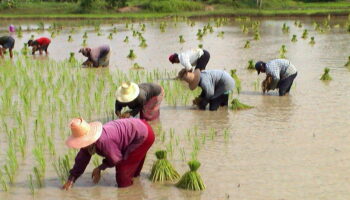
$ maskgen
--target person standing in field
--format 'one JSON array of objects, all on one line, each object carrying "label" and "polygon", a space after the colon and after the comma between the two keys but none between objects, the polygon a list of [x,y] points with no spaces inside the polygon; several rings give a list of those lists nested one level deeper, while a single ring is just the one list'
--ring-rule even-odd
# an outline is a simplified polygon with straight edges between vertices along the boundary
[{"label": "person standing in field", "polygon": [[3,59],[5,52],[6,54],[6,49],[9,49],[10,58],[13,58],[13,51],[12,51],[14,47],[15,43],[15,39],[11,36],[4,36],[0,37],[0,55]]},{"label": "person standing in field", "polygon": [[32,47],[32,55],[34,55],[36,51],[39,51],[40,55],[41,55],[44,50],[47,56],[48,52],[48,48],[51,42],[51,40],[49,38],[45,37],[41,37],[35,40],[29,40],[28,42],[28,46],[31,47]]},{"label": "person standing in field", "polygon": [[84,172],[93,154],[95,153],[104,158],[101,164],[93,170],[92,175],[93,181],[96,185],[99,181],[101,176],[101,171],[106,169],[114,167],[116,171],[116,181],[118,187],[127,187],[133,184],[133,178],[139,176],[142,169],[148,151],[154,142],[155,136],[151,126],[145,121],[133,118],[127,119],[122,119],[111,121],[103,125],[99,122],[88,123],[81,118],[75,118],[70,122],[71,136],[66,140],[66,144],[69,148],[80,149],[75,159],[75,163],[70,172],[69,178],[63,186],[62,189],[67,190],[71,188],[75,182]]},{"label": "person standing in field", "polygon": [[175,53],[169,56],[169,60],[172,64],[177,63],[181,63],[186,70],[188,71],[192,71],[194,67],[194,69],[205,70],[208,63],[210,59],[210,55],[208,51],[199,48],[197,49],[193,49],[180,53]]},{"label": "person standing in field", "polygon": [[[116,115],[120,118],[127,118],[131,116],[135,116],[140,112],[140,118],[148,121],[152,121],[158,119],[160,115],[160,105],[163,99],[164,95],[164,91],[162,87],[158,84],[154,83],[145,83],[137,84],[130,82],[125,83],[121,83],[123,84],[117,89],[116,94],[115,111]],[[127,107],[131,109],[131,110],[122,114],[122,108]]]},{"label": "person standing in field", "polygon": [[183,68],[178,74],[178,78],[187,82],[191,90],[195,90],[199,86],[202,90],[201,95],[194,100],[194,104],[198,106],[199,109],[204,110],[209,103],[209,110],[214,111],[221,107],[228,106],[229,95],[233,90],[235,86],[235,82],[233,78],[226,71],[222,70],[207,70],[201,71],[198,69],[194,70],[194,72],[190,72]]},{"label": "person standing in field", "polygon": [[289,93],[294,80],[296,78],[297,74],[297,70],[295,66],[288,60],[284,59],[275,59],[266,63],[262,61],[257,62],[255,65],[255,69],[257,70],[258,74],[262,73],[266,73],[267,76],[271,76],[272,80],[268,87],[270,91],[271,90],[279,89],[279,96],[283,96]]},{"label": "person standing in field", "polygon": [[82,64],[85,66],[102,67],[106,67],[109,65],[109,61],[111,49],[110,49],[109,45],[105,44],[94,48],[87,47],[85,48],[81,48],[78,53],[82,53],[85,57],[89,58]]}]

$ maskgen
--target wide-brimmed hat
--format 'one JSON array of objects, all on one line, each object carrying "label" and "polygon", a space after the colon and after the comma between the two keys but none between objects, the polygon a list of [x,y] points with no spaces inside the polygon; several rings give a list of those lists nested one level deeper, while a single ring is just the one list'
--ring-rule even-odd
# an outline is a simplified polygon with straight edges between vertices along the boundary
[{"label": "wide-brimmed hat", "polygon": [[138,97],[140,90],[138,85],[132,82],[125,82],[120,85],[122,86],[119,86],[116,92],[116,97],[119,102],[127,103],[132,101]]},{"label": "wide-brimmed hat", "polygon": [[182,69],[178,74],[178,78],[185,81],[189,84],[189,88],[192,90],[196,89],[200,81],[200,73],[201,73],[200,69],[195,69],[193,72],[189,71],[185,70],[187,69]]},{"label": "wide-brimmed hat", "polygon": [[97,141],[100,137],[102,133],[102,123],[97,121],[96,122],[88,123],[84,120],[81,118],[76,118],[72,119],[69,125],[71,129],[71,136],[66,140],[66,144],[68,147],[77,149],[86,147],[92,144]]}]

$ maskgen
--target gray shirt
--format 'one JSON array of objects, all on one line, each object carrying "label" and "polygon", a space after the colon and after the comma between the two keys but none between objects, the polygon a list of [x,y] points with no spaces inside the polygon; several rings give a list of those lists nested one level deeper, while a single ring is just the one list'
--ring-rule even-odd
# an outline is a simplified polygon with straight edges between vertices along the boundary
[{"label": "gray shirt", "polygon": [[222,70],[205,70],[201,72],[200,77],[199,87],[203,88],[202,89],[202,93],[201,96],[206,99],[211,100],[222,95],[223,94],[229,92],[231,92],[235,86],[235,82],[233,78],[226,71]]}]

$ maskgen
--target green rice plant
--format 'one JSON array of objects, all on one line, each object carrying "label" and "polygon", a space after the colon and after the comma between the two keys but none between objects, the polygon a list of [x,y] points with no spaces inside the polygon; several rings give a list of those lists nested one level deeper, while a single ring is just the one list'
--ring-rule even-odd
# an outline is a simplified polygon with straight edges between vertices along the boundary
[{"label": "green rice plant", "polygon": [[324,70],[324,74],[321,76],[320,80],[324,81],[328,81],[332,80],[332,77],[329,75],[330,69],[326,67]]},{"label": "green rice plant", "polygon": [[257,30],[254,34],[254,35],[253,39],[256,40],[260,40],[260,34]]},{"label": "green rice plant", "polygon": [[109,40],[113,40],[113,33],[110,33],[108,37]]},{"label": "green rice plant", "polygon": [[284,23],[282,28],[282,32],[285,33],[289,33],[289,29],[290,30],[289,26],[286,25],[286,23]]},{"label": "green rice plant", "polygon": [[67,39],[68,42],[72,42],[73,40],[72,36],[70,34],[68,37],[68,41]]},{"label": "green rice plant", "polygon": [[286,58],[285,54],[287,51],[286,46],[284,45],[282,45],[279,51],[280,55],[280,58]]},{"label": "green rice plant", "polygon": [[88,37],[87,32],[85,31],[82,37],[83,39],[87,39]]},{"label": "green rice plant", "polygon": [[56,172],[56,173],[60,180],[62,184],[68,179],[69,173],[70,170],[72,166],[70,161],[69,154],[67,154],[62,157],[59,157],[56,162],[53,163],[53,166]]},{"label": "green rice plant", "polygon": [[82,46],[85,47],[87,46],[87,40],[85,39],[83,39]]},{"label": "green rice plant", "polygon": [[35,159],[37,163],[39,168],[37,169],[39,169],[41,173],[40,174],[44,175],[46,170],[46,162],[44,154],[44,146],[42,144],[38,144],[33,150],[33,154]]},{"label": "green rice plant", "polygon": [[44,186],[44,181],[42,172],[37,168],[39,167],[34,167],[33,169],[34,175],[36,179],[37,188],[38,187],[40,188]]},{"label": "green rice plant", "polygon": [[217,134],[216,130],[214,128],[210,128],[209,133],[210,137],[212,141],[214,140]]},{"label": "green rice plant", "polygon": [[303,33],[301,38],[306,39],[307,39],[308,35],[308,32],[306,28],[303,32]]},{"label": "green rice plant", "polygon": [[201,48],[203,48],[203,44],[199,44],[198,47],[199,48],[203,49]]},{"label": "green rice plant", "polygon": [[22,156],[23,159],[25,155],[25,149],[27,142],[27,135],[25,134],[21,134],[23,135],[19,136],[18,143],[19,148]]},{"label": "green rice plant", "polygon": [[56,35],[55,31],[52,31],[50,36],[51,38],[55,38],[56,36]]},{"label": "green rice plant", "polygon": [[225,142],[228,142],[230,135],[230,133],[228,129],[224,129],[224,138]]},{"label": "green rice plant", "polygon": [[180,148],[180,152],[181,160],[184,161],[186,160],[186,155],[185,150],[182,146],[182,148]]},{"label": "green rice plant", "polygon": [[138,64],[139,63],[134,63],[131,69],[134,70],[141,70],[146,69]]},{"label": "green rice plant", "polygon": [[190,170],[183,175],[180,180],[176,185],[178,188],[182,188],[182,189],[198,191],[206,189],[205,188],[205,186],[203,182],[201,177],[197,171],[201,164],[197,160],[193,160],[189,162],[188,163]]},{"label": "green rice plant", "polygon": [[218,37],[223,38],[224,36],[225,31],[224,33],[224,31],[220,31],[217,36]]},{"label": "green rice plant", "polygon": [[202,139],[202,144],[203,146],[206,142],[206,135],[204,134],[201,135]]},{"label": "green rice plant", "polygon": [[293,35],[291,41],[293,42],[297,42],[297,36],[295,35]]},{"label": "green rice plant", "polygon": [[2,191],[6,192],[10,189],[9,188],[8,184],[5,179],[2,171],[0,169],[0,182],[2,190]]},{"label": "green rice plant", "polygon": [[55,146],[51,138],[49,136],[47,139],[48,148],[51,155],[52,156],[56,156],[56,153]]},{"label": "green rice plant", "polygon": [[144,48],[146,48],[148,46],[146,42],[147,41],[143,39],[142,41],[141,39],[141,44],[140,42],[139,47]]},{"label": "green rice plant", "polygon": [[127,57],[128,58],[131,60],[134,60],[136,58],[136,54],[135,54],[133,49],[131,49],[130,48],[129,53]]},{"label": "green rice plant", "polygon": [[34,40],[35,38],[35,37],[32,33],[30,40]]},{"label": "green rice plant", "polygon": [[314,45],[315,44],[315,40],[314,37],[311,37],[311,39],[309,43],[310,45]]},{"label": "green rice plant", "polygon": [[247,40],[244,46],[244,48],[250,48],[250,42],[251,41]]},{"label": "green rice plant", "polygon": [[167,152],[163,150],[160,150],[155,153],[157,160],[153,165],[151,171],[151,173],[149,179],[153,182],[154,182],[174,181],[180,177],[179,173],[176,170],[167,159]]},{"label": "green rice plant", "polygon": [[348,60],[347,62],[344,66],[349,68],[350,70],[350,57],[349,55]]},{"label": "green rice plant", "polygon": [[102,36],[103,35],[101,31],[99,31],[98,33],[97,31],[97,36]]},{"label": "green rice plant", "polygon": [[241,82],[237,74],[236,75],[237,70],[235,69],[231,69],[230,72],[231,77],[235,80],[236,89],[238,94],[240,94],[241,88]]},{"label": "green rice plant", "polygon": [[246,104],[241,103],[237,98],[234,98],[231,102],[230,110],[231,109],[237,111],[239,110],[250,109],[254,107]]},{"label": "green rice plant", "polygon": [[184,43],[185,41],[182,34],[181,36],[180,34],[179,39],[180,44],[181,43]]},{"label": "green rice plant", "polygon": [[115,34],[118,32],[116,27],[113,27],[112,33],[113,32]]},{"label": "green rice plant", "polygon": [[28,185],[30,189],[32,195],[36,194],[35,193],[35,188],[33,178],[31,173],[28,177]]},{"label": "green rice plant", "polygon": [[22,38],[23,37],[23,33],[22,28],[20,25],[17,31],[17,36],[18,38]]},{"label": "green rice plant", "polygon": [[297,26],[299,27],[297,28],[302,28],[303,26],[301,22],[302,21],[299,21]]},{"label": "green rice plant", "polygon": [[28,44],[26,43],[24,43],[24,47],[21,49],[21,53],[24,55],[27,55],[29,51]]},{"label": "green rice plant", "polygon": [[248,64],[247,69],[250,70],[255,70],[254,62],[255,61],[251,59],[251,60],[248,61]]},{"label": "green rice plant", "polygon": [[129,37],[127,35],[123,41],[124,43],[128,43],[129,41]]},{"label": "green rice plant", "polygon": [[75,57],[75,53],[74,52],[70,52],[70,56],[68,60],[70,63],[74,63],[77,62],[76,58]]}]

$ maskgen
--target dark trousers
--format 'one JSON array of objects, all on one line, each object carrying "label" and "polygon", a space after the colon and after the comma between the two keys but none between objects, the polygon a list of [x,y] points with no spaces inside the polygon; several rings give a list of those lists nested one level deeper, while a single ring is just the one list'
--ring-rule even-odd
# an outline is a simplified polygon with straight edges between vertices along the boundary
[{"label": "dark trousers", "polygon": [[294,74],[290,76],[285,79],[279,81],[278,85],[279,91],[279,96],[283,96],[288,93],[289,93],[290,90],[294,80],[296,78],[297,74],[296,72],[295,74]]},{"label": "dark trousers", "polygon": [[222,94],[220,96],[210,100],[202,100],[202,101],[199,107],[200,109],[205,110],[207,105],[208,103],[209,105],[209,110],[212,111],[216,111],[219,107],[228,106],[229,95],[227,94]]},{"label": "dark trousers", "polygon": [[197,63],[195,69],[200,69],[201,71],[206,69],[207,63],[209,62],[210,56],[209,52],[205,50],[203,50],[204,54],[197,60]]}]

